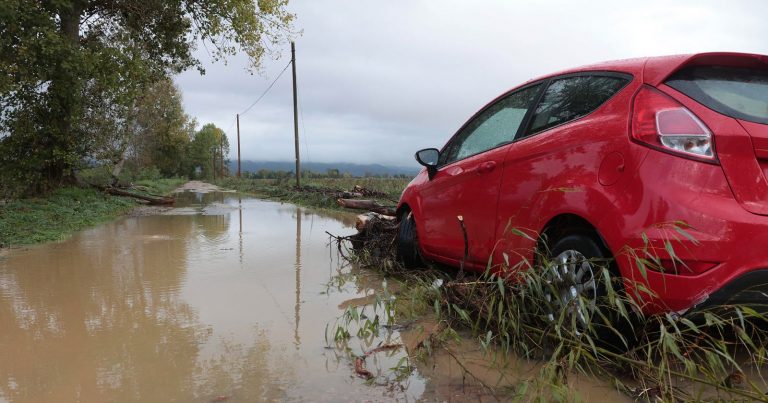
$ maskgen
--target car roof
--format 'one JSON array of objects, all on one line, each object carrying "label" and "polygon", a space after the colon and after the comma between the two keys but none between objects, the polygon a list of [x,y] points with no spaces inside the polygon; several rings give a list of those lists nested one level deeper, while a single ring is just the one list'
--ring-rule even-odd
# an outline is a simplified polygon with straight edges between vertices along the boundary
[{"label": "car roof", "polygon": [[768,56],[756,54],[731,52],[708,52],[700,53],[634,58],[601,62],[563,70],[532,79],[528,83],[566,74],[601,71],[623,72],[631,74],[645,83],[656,86],[661,83],[674,72],[685,66],[701,64],[712,64],[748,67],[760,66],[764,68],[768,67]]}]

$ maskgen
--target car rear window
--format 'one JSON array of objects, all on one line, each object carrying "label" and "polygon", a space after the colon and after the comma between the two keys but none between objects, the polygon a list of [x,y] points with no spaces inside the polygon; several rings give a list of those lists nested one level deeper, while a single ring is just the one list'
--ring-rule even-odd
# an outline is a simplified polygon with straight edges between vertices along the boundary
[{"label": "car rear window", "polygon": [[695,66],[680,70],[667,80],[666,84],[690,97],[711,109],[728,116],[758,123],[768,124],[768,69],[763,70],[718,66]]},{"label": "car rear window", "polygon": [[541,101],[535,109],[529,131],[526,135],[533,134],[584,116],[590,113],[599,107],[628,83],[630,79],[621,77],[590,75],[582,75],[553,80],[547,88]]}]

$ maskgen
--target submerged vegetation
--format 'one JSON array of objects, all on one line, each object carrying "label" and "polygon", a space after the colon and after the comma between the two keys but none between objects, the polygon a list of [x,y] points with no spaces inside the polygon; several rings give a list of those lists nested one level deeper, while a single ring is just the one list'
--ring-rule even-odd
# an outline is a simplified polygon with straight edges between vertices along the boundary
[{"label": "submerged vegetation", "polygon": [[[498,372],[494,382],[484,381],[459,363],[465,378],[498,399],[547,400],[581,400],[572,389],[572,379],[585,376],[603,380],[629,399],[650,401],[713,400],[731,399],[768,400],[768,386],[761,373],[768,360],[768,340],[763,330],[768,324],[768,316],[752,307],[732,306],[701,310],[685,315],[671,313],[645,317],[640,311],[640,295],[627,296],[622,290],[621,282],[611,281],[607,264],[603,263],[598,278],[608,292],[591,310],[586,307],[590,302],[577,298],[562,310],[552,297],[557,291],[551,272],[553,265],[543,259],[540,265],[510,268],[518,276],[515,281],[488,271],[480,274],[452,273],[432,268],[413,271],[403,270],[394,257],[395,225],[381,221],[374,236],[337,238],[339,252],[354,264],[383,272],[394,287],[384,287],[370,308],[348,307],[345,312],[326,332],[326,338],[354,361],[357,375],[378,383],[389,383],[428,360],[438,350],[450,355],[460,340],[474,340]],[[388,372],[374,376],[359,364],[368,356],[349,346],[355,337],[364,345],[376,345],[371,339],[381,331],[398,328],[402,334],[426,316],[437,324]],[[510,376],[505,372],[511,357],[537,362],[536,370]],[[653,252],[645,250],[632,253],[638,265],[653,266]],[[400,342],[387,332],[382,343],[389,345]],[[587,326],[580,325],[576,312],[588,315]]]}]

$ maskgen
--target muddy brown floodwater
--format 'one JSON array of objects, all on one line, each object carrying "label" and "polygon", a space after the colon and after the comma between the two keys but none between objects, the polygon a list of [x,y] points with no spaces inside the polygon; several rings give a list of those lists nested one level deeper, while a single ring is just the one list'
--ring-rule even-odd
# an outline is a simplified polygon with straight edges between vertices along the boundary
[{"label": "muddy brown floodwater", "polygon": [[[412,344],[420,338],[414,331],[383,329],[379,336],[357,337],[353,334],[346,351],[325,337],[328,328],[333,330],[346,308],[371,304],[384,281],[377,274],[342,264],[329,244],[327,233],[352,234],[355,215],[322,212],[220,192],[200,193],[181,193],[176,208],[125,218],[81,232],[62,242],[0,252],[0,401],[21,402],[157,402],[176,401],[185,402],[447,400],[495,400],[494,395],[467,378],[453,356],[438,353],[421,365],[413,360],[416,370],[399,378],[393,369],[407,353],[403,348],[370,356],[365,366],[378,377],[368,382],[355,376],[353,354],[360,355],[382,342]],[[465,342],[454,349],[462,365],[491,384],[501,378],[476,343]],[[571,382],[583,399],[613,401],[623,398],[609,386],[587,378]],[[538,370],[535,363],[513,360],[502,377],[523,378]]]}]

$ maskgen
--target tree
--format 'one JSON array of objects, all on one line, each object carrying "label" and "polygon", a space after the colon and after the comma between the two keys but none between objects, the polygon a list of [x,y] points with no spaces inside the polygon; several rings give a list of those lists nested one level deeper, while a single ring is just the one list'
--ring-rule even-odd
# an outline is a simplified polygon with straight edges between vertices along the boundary
[{"label": "tree", "polygon": [[144,95],[140,97],[139,104],[137,110],[136,123],[142,130],[138,136],[134,136],[132,148],[135,167],[143,167],[152,166],[157,168],[163,176],[183,175],[187,173],[186,154],[194,135],[196,122],[184,112],[180,93],[171,80],[162,80],[150,87]]},{"label": "tree", "polygon": [[123,105],[110,99],[100,99],[96,96],[101,92],[95,89],[92,103],[83,118],[83,127],[92,139],[92,151],[89,155],[93,161],[112,168],[113,183],[116,182],[125,162],[135,173],[144,168],[153,168],[165,176],[178,176],[187,174],[188,170],[186,155],[195,131],[196,122],[184,112],[179,90],[170,79],[163,79],[146,87],[130,105]]},{"label": "tree", "polygon": [[[190,165],[192,170],[200,169],[199,177],[209,179],[219,175],[221,171],[221,156],[229,155],[229,143],[226,135],[223,130],[217,127],[214,124],[210,123],[205,125],[195,134],[191,144],[189,156],[190,160]],[[226,167],[228,164],[228,160],[225,156],[224,163]],[[195,176],[194,172],[190,172],[190,176]]]},{"label": "tree", "polygon": [[88,95],[97,90],[104,95],[97,97],[124,106],[130,105],[142,88],[171,74],[196,66],[202,73],[201,63],[192,55],[196,44],[201,40],[215,59],[219,60],[240,51],[249,56],[252,70],[257,70],[270,45],[280,42],[290,35],[294,16],[286,11],[287,0],[179,0],[4,0],[0,6],[0,95],[0,168],[36,173],[35,181],[44,181],[54,186],[73,176],[73,171],[83,160],[92,145],[83,121],[90,107]]}]

